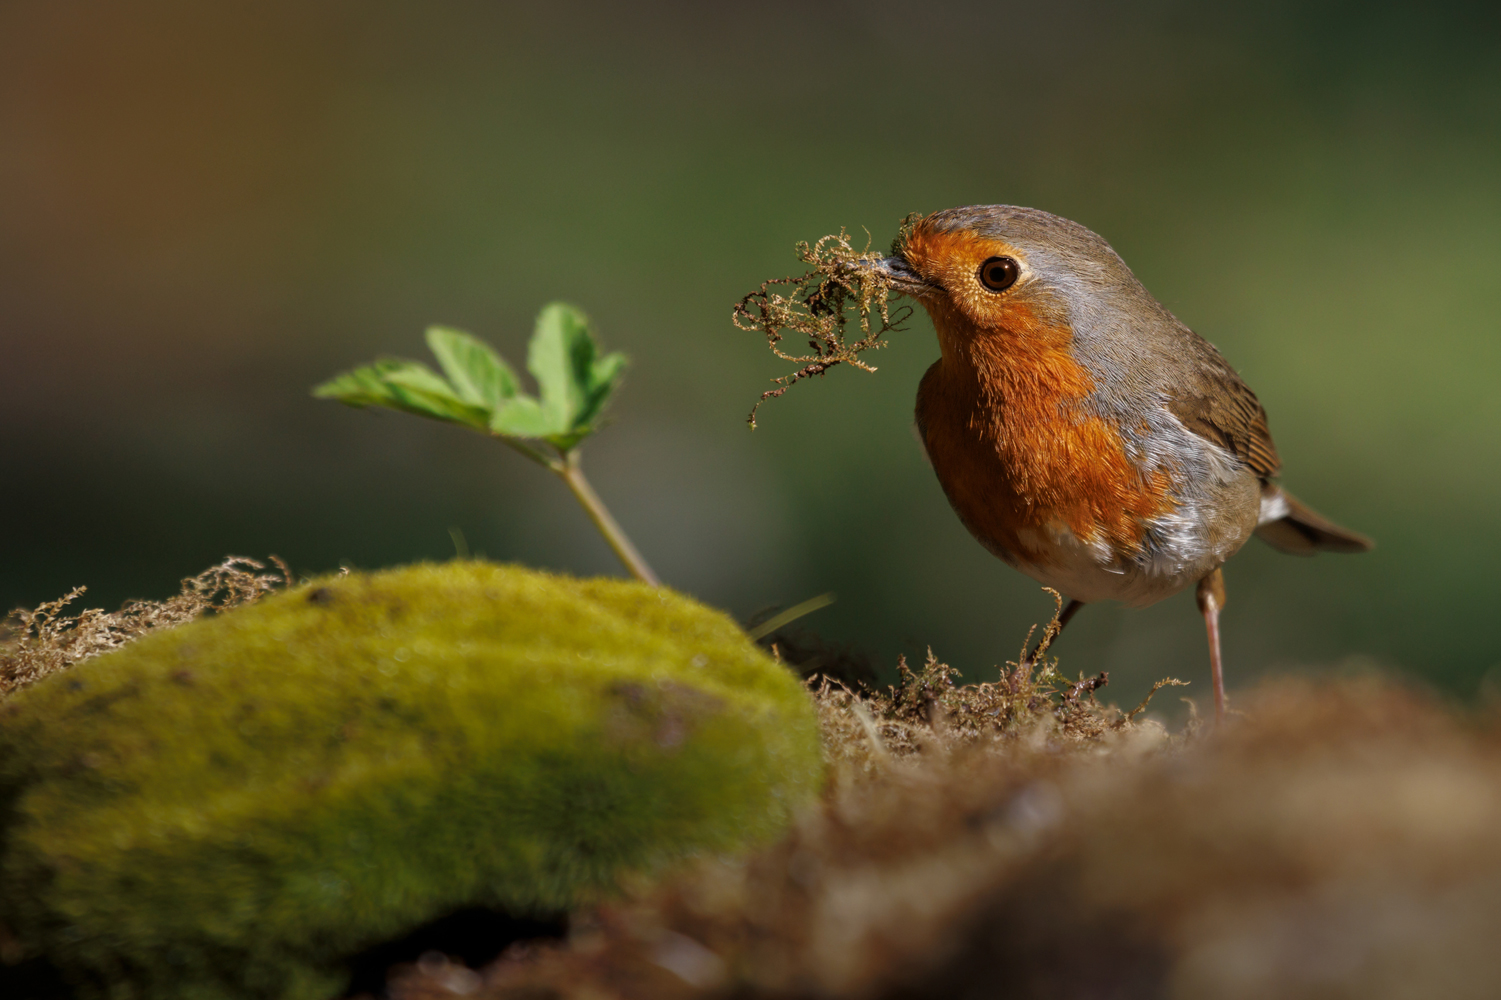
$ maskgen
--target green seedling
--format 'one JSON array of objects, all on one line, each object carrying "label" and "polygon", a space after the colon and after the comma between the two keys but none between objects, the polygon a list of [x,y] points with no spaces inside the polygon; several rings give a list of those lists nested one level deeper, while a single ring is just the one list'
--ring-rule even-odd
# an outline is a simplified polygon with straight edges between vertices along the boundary
[{"label": "green seedling", "polygon": [[659,586],[659,580],[589,484],[581,468],[579,445],[600,428],[603,411],[619,384],[628,360],[619,352],[602,355],[584,314],[568,304],[555,302],[543,307],[530,340],[527,367],[536,380],[540,396],[526,395],[515,372],[490,345],[463,331],[434,325],[426,331],[426,342],[442,368],[442,375],[420,362],[386,358],[337,376],[313,389],[313,395],[358,407],[380,406],[458,425],[495,437],[562,478],[631,575],[644,582]]}]

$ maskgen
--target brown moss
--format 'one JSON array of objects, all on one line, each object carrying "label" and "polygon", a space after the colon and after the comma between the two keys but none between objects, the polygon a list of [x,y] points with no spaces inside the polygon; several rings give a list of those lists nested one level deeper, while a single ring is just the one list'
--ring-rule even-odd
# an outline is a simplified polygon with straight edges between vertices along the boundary
[{"label": "brown moss", "polygon": [[231,557],[197,575],[183,579],[179,593],[163,601],[129,600],[115,613],[91,608],[70,616],[63,613],[67,606],[85,593],[87,588],[80,585],[57,600],[43,603],[34,609],[15,609],[0,626],[0,701],[19,689],[98,654],[118,649],[142,636],[259,600],[261,596],[287,586],[291,581],[289,568],[278,558],[273,556],[274,571],[268,572],[267,564],[245,557]]}]

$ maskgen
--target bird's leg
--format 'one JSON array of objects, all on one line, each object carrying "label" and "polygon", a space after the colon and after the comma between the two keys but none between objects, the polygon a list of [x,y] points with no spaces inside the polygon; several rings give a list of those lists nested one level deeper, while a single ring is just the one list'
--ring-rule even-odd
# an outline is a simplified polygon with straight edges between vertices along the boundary
[{"label": "bird's leg", "polygon": [[1017,690],[1028,679],[1038,657],[1061,633],[1065,626],[1084,604],[1080,601],[1071,598],[1067,605],[1059,615],[1055,627],[1050,624],[1049,629],[1044,632],[1036,647],[1024,656],[1011,684],[1013,691]]},{"label": "bird's leg", "polygon": [[1223,677],[1219,628],[1219,614],[1226,602],[1226,592],[1221,568],[1216,568],[1212,573],[1202,579],[1197,586],[1196,599],[1199,608],[1204,617],[1209,641],[1216,723],[1223,722],[1226,703]]}]

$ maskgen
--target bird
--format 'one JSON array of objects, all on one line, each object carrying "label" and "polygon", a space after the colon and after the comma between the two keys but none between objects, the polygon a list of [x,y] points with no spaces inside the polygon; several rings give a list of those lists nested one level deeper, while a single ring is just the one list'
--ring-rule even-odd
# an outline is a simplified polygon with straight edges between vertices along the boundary
[{"label": "bird", "polygon": [[[998,558],[1069,599],[1057,622],[1060,631],[1083,605],[1108,600],[1144,608],[1193,585],[1207,632],[1216,720],[1224,720],[1226,707],[1219,618],[1227,600],[1222,567],[1254,534],[1284,553],[1367,552],[1374,542],[1319,515],[1277,484],[1281,464],[1262,403],[1215,347],[1188,327],[1151,295],[1107,241],[1081,224],[1032,207],[984,205],[946,209],[915,219],[874,267],[888,289],[920,302],[932,320],[941,354],[921,379],[916,400],[916,430],[949,503],[970,533]],[[1030,671],[1035,653],[1025,655],[1017,668]]]}]

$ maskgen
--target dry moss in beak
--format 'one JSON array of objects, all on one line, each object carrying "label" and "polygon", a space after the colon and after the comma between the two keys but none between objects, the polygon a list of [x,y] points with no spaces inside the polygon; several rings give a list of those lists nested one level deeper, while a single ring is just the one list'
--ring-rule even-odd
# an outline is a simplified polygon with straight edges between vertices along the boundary
[{"label": "dry moss in beak", "polygon": [[[869,249],[855,250],[845,229],[811,243],[799,242],[795,247],[798,258],[812,268],[802,276],[768,280],[735,305],[732,318],[739,329],[764,333],[771,350],[780,358],[802,367],[774,380],[779,386],[762,394],[748,417],[749,427],[756,428],[756,412],[763,401],[781,395],[796,382],[818,375],[843,362],[870,373],[877,369],[859,358],[863,352],[885,347],[884,335],[900,328],[912,312],[909,306],[892,311],[888,301],[893,290],[886,274],[878,266],[884,255]],[[788,333],[807,338],[810,354],[792,354],[779,346]],[[892,249],[895,254],[920,213],[904,218]],[[852,313],[859,325],[859,338],[850,341],[845,332]]]}]

